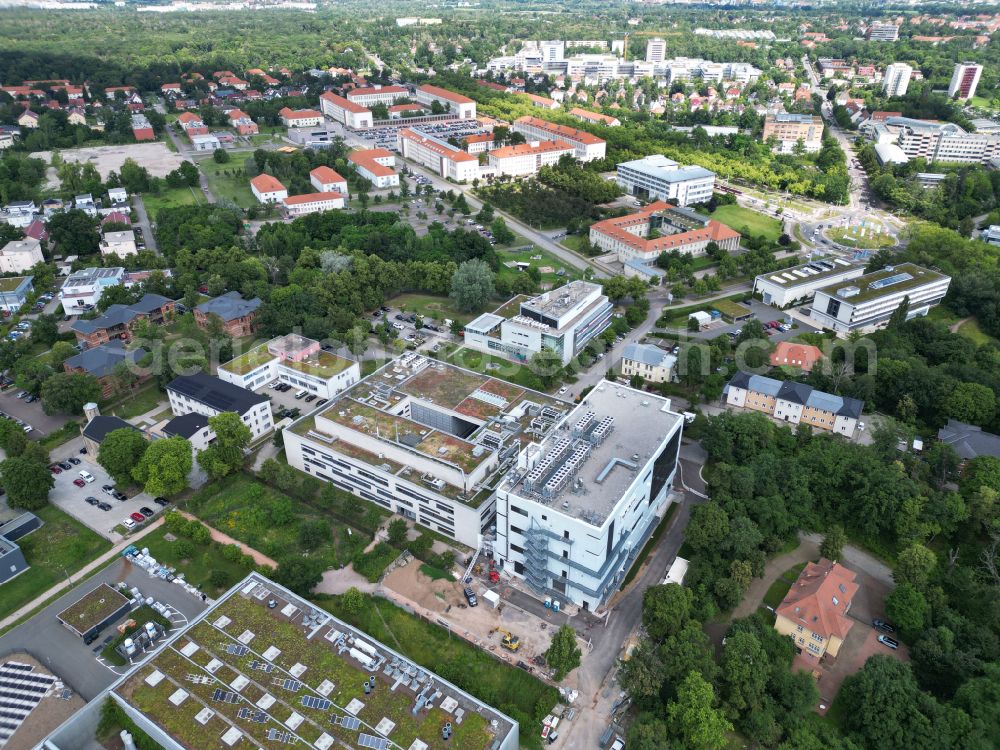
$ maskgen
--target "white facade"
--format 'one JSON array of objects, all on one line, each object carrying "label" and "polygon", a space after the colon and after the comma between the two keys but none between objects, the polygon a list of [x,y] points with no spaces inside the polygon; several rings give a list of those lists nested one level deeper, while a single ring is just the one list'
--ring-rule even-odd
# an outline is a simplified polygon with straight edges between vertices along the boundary
[{"label": "white facade", "polygon": [[673,378],[676,368],[677,357],[653,345],[641,344],[629,344],[624,348],[621,364],[621,372],[624,377],[640,376],[644,381],[655,383],[670,382]]},{"label": "white facade", "polygon": [[327,92],[320,96],[321,111],[327,117],[346,126],[351,129],[360,129],[371,128],[373,124],[372,114],[369,110],[342,97]]},{"label": "white facade", "polygon": [[883,327],[904,301],[908,298],[908,318],[926,315],[932,307],[940,302],[947,293],[951,278],[908,262],[857,278],[850,285],[843,287],[829,286],[816,291],[810,314],[816,325],[844,334],[857,330],[866,331]]},{"label": "white facade", "polygon": [[105,232],[99,245],[101,254],[106,256],[111,255],[122,257],[137,254],[138,251],[134,232],[130,230]]},{"label": "white facade", "polygon": [[123,283],[126,276],[125,269],[120,267],[112,268],[93,267],[75,272],[68,276],[58,293],[65,314],[70,315],[80,314],[96,305],[106,288]]},{"label": "white facade", "polygon": [[520,304],[519,314],[508,319],[489,313],[480,316],[464,327],[464,343],[471,348],[524,361],[545,348],[559,355],[564,365],[580,353],[587,343],[606,329],[610,325],[613,306],[603,293],[600,285],[584,281],[573,281],[565,286],[540,295]]},{"label": "white facade", "polygon": [[840,258],[832,258],[811,262],[786,269],[758,275],[754,281],[753,294],[760,294],[764,304],[782,308],[801,303],[811,299],[817,289],[859,277],[864,274],[864,266],[852,264]]},{"label": "white facade", "polygon": [[427,84],[416,89],[416,98],[417,102],[428,107],[432,106],[433,102],[438,102],[459,119],[476,119],[476,104],[472,99],[436,86]]},{"label": "white facade", "polygon": [[604,158],[606,154],[606,142],[589,132],[553,123],[537,118],[524,116],[515,120],[511,128],[515,132],[521,133],[529,140],[543,141],[548,140],[557,140],[565,142],[574,147],[574,154],[577,159],[584,162]]},{"label": "white facade", "polygon": [[217,136],[209,134],[205,135],[194,135],[189,137],[191,144],[195,151],[204,152],[217,150],[221,148],[221,144]]},{"label": "white facade", "polygon": [[404,127],[398,134],[398,148],[403,157],[414,161],[430,169],[442,177],[459,182],[471,181],[479,177],[479,163],[477,158],[437,138],[420,133]]},{"label": "white facade", "polygon": [[319,167],[310,172],[310,183],[320,192],[338,192],[345,196],[348,196],[348,186],[346,180],[331,169]]},{"label": "white facade", "polygon": [[375,188],[384,188],[397,187],[399,183],[399,175],[394,171],[395,159],[393,154],[385,149],[378,148],[353,152],[348,155],[348,160],[355,165],[359,175],[370,181]]},{"label": "white facade", "polygon": [[647,41],[645,58],[647,62],[660,63],[664,61],[666,56],[666,43],[664,39],[656,37]]},{"label": "white facade", "polygon": [[286,197],[283,201],[283,206],[288,216],[293,218],[314,213],[345,208],[346,203],[344,194],[336,192],[322,192]]},{"label": "white facade", "polygon": [[892,63],[886,67],[882,85],[882,90],[888,97],[900,97],[906,94],[913,70],[912,66],[905,63]]},{"label": "white facade", "polygon": [[971,62],[963,62],[955,65],[953,73],[948,90],[948,96],[968,99],[974,97],[984,66]]},{"label": "white facade", "polygon": [[544,441],[527,445],[497,491],[497,538],[493,552],[504,571],[523,579],[538,595],[571,602],[586,610],[598,610],[614,593],[669,506],[672,484],[678,461],[683,418],[671,410],[670,400],[602,380]]},{"label": "white facade", "polygon": [[575,151],[574,146],[553,139],[553,141],[534,142],[504,147],[488,152],[488,166],[499,175],[521,176],[537,174],[541,167],[556,164],[563,155],[574,155]]},{"label": "white facade", "polygon": [[869,41],[877,41],[894,42],[898,40],[898,35],[899,27],[891,23],[882,23],[874,22],[867,28],[866,37]]},{"label": "white facade", "polygon": [[268,175],[259,175],[250,182],[251,191],[260,204],[277,203],[282,201],[288,197],[288,191],[278,180]]},{"label": "white facade", "polygon": [[346,98],[353,103],[369,108],[376,104],[392,105],[399,99],[409,98],[410,94],[406,88],[399,86],[376,86],[357,89],[347,92]]},{"label": "white facade", "polygon": [[0,251],[0,273],[23,273],[29,270],[38,263],[44,262],[40,241],[32,238],[25,238],[21,240],[13,240],[7,243]]},{"label": "white facade", "polygon": [[[351,362],[321,350],[300,361],[285,358],[281,344],[287,337],[278,337],[271,342],[261,345],[250,352],[218,367],[217,376],[222,380],[255,392],[276,379],[324,399],[330,399],[360,380],[360,368],[358,362]],[[248,357],[253,357],[254,367],[248,368],[244,363]]]},{"label": "white facade", "polygon": [[[272,431],[273,427],[273,419],[270,401],[266,399],[241,411],[236,412],[246,426],[250,429],[253,441]],[[172,384],[167,386],[167,394],[172,413],[177,416],[193,413],[201,414],[207,417],[215,416],[231,409],[217,409],[199,400],[188,396],[172,388]]]},{"label": "white facade", "polygon": [[630,195],[638,195],[650,200],[672,201],[682,206],[706,202],[712,198],[716,174],[702,167],[694,166],[681,167],[678,163],[659,154],[655,154],[645,158],[617,164],[617,184]]}]

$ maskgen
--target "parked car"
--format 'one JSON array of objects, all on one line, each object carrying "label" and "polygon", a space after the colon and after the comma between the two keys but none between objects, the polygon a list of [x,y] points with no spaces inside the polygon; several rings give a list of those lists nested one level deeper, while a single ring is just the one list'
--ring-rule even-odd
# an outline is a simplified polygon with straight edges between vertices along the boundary
[{"label": "parked car", "polygon": [[478,600],[476,595],[471,588],[465,587],[463,593],[470,607],[474,607],[478,605]]},{"label": "parked car", "polygon": [[142,513],[136,512],[132,512],[129,517],[130,518],[137,523],[141,523],[144,522],[145,518]]},{"label": "parked car", "polygon": [[109,511],[113,508],[112,507],[111,505],[105,502],[99,502],[97,505],[98,508],[103,511]]},{"label": "parked car", "polygon": [[78,487],[82,488],[86,486],[86,484],[83,479],[77,478],[73,480],[73,484],[77,486]]},{"label": "parked car", "polygon": [[81,463],[80,459],[73,457],[71,457],[67,459],[67,461],[74,466],[78,466]]},{"label": "parked car", "polygon": [[880,619],[872,619],[872,625],[876,630],[880,630],[884,633],[890,634],[895,633],[895,629],[893,625]]},{"label": "parked car", "polygon": [[58,475],[58,474],[62,473],[62,470],[56,465],[51,465],[49,468],[50,472],[54,475]]},{"label": "parked car", "polygon": [[115,491],[114,486],[109,484],[102,485],[102,491],[107,494],[112,495]]},{"label": "parked car", "polygon": [[154,515],[154,511],[147,506],[143,506],[138,510],[145,518],[149,518]]},{"label": "parked car", "polygon": [[121,502],[127,501],[129,497],[122,492],[118,491],[114,491],[111,493],[113,497]]},{"label": "parked car", "polygon": [[35,394],[31,394],[25,399],[26,403],[33,403],[39,400],[41,398]]},{"label": "parked car", "polygon": [[121,524],[126,530],[130,530],[136,527],[137,522],[130,517],[123,519]]},{"label": "parked car", "polygon": [[164,497],[154,497],[154,503],[163,507],[167,506],[170,502]]},{"label": "parked car", "polygon": [[80,479],[89,484],[95,482],[95,477],[86,470],[80,470],[79,475]]},{"label": "parked car", "polygon": [[92,496],[85,497],[85,502],[89,505],[93,506],[97,506],[101,503],[96,499],[98,498]]},{"label": "parked car", "polygon": [[25,424],[21,427],[25,433],[29,433],[33,431],[34,428],[30,425],[29,424]]},{"label": "parked car", "polygon": [[882,644],[893,650],[898,649],[899,645],[899,642],[891,638],[886,635],[879,635],[877,641]]}]

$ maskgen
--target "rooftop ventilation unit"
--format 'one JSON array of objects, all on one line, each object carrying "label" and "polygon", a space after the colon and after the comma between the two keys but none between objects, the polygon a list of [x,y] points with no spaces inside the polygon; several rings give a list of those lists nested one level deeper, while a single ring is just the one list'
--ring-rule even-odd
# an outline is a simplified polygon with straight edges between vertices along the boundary
[{"label": "rooftop ventilation unit", "polygon": [[838,289],[836,292],[836,296],[843,298],[849,298],[854,297],[860,294],[860,289],[856,286],[852,285]]}]

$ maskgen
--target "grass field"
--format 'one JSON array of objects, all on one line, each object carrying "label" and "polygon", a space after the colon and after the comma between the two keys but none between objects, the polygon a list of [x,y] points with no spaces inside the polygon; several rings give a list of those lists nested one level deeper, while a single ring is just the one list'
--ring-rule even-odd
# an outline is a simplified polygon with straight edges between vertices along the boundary
[{"label": "grass field", "polygon": [[155,221],[158,212],[162,209],[207,202],[199,191],[186,186],[182,188],[166,189],[155,195],[143,194],[142,200],[152,220]]},{"label": "grass field", "polygon": [[957,330],[959,334],[968,338],[978,346],[989,344],[998,344],[998,341],[980,328],[978,322],[975,318],[971,318],[960,324]]},{"label": "grass field", "polygon": [[242,166],[236,160],[223,164],[218,164],[210,158],[197,161],[197,165],[208,180],[209,188],[216,199],[228,199],[240,207],[247,208],[258,204],[249,187],[249,180],[243,173]]},{"label": "grass field", "polygon": [[155,382],[141,389],[107,404],[101,404],[102,412],[110,415],[117,416],[123,419],[129,419],[145,413],[155,408],[162,401],[166,401],[166,396],[156,387]]},{"label": "grass field", "polygon": [[531,389],[546,390],[538,377],[526,366],[476,350],[468,348],[460,348],[447,357],[447,361],[473,371],[503,379]]},{"label": "grass field", "polygon": [[404,293],[387,300],[385,304],[394,308],[398,308],[421,315],[426,319],[440,320],[449,319],[456,320],[464,324],[472,320],[477,314],[461,312],[449,298],[423,294],[411,293]]},{"label": "grass field", "polygon": [[3,585],[0,600],[0,618],[7,616],[60,581],[73,575],[84,566],[111,547],[110,543],[85,526],[53,506],[46,506],[35,513],[45,525],[17,541],[29,566],[28,570]]},{"label": "grass field", "polygon": [[[560,284],[569,280],[580,278],[582,274],[578,269],[559,259],[547,251],[531,244],[530,248],[516,251],[510,250],[496,249],[501,265],[512,261],[529,263],[534,267],[540,268],[548,267],[553,270],[541,274],[541,283],[546,286]],[[522,272],[516,269],[502,265],[497,276],[515,276]],[[524,243],[515,243],[513,247],[518,247]],[[563,275],[558,274],[559,269],[564,271]]]},{"label": "grass field", "polygon": [[865,234],[861,235],[861,229],[856,227],[849,228],[838,228],[827,232],[827,237],[833,241],[851,247],[855,247],[863,249],[876,249],[884,247],[891,247],[897,244],[897,240],[890,234],[882,232],[874,233],[865,229]]},{"label": "grass field", "polygon": [[496,706],[521,723],[520,742],[522,748],[541,748],[542,742],[536,726],[558,700],[557,690],[520,669],[505,664],[439,626],[426,622],[381,598],[365,595],[365,603],[356,614],[341,608],[339,597],[324,597],[316,601],[318,605],[377,639],[395,648],[404,655],[492,705]]},{"label": "grass field", "polygon": [[750,236],[758,236],[763,235],[768,241],[776,241],[781,233],[781,222],[751,209],[732,204],[720,206],[710,214],[711,218],[737,231],[743,232],[745,228]]},{"label": "grass field", "polygon": [[[195,544],[187,539],[187,545],[182,545],[179,538],[169,542],[166,537],[169,533],[165,527],[161,527],[144,537],[141,542],[141,547],[148,547],[151,555],[164,566],[175,568],[175,575],[182,574],[187,582],[199,588],[210,596],[216,596],[247,574],[250,570],[240,561],[232,562],[222,554],[223,546],[214,542],[204,545]],[[213,585],[210,581],[213,571],[223,571],[228,578],[228,584],[221,586]],[[177,551],[185,546],[194,548],[189,556],[183,556]]]}]

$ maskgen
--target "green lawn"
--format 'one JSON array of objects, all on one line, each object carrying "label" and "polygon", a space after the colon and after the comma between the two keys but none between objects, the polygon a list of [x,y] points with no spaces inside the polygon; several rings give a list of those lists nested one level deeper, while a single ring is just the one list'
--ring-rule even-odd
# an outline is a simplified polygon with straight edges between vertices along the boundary
[{"label": "green lawn", "polygon": [[867,229],[863,236],[860,228],[852,227],[850,228],[837,228],[826,233],[829,239],[846,246],[864,249],[878,249],[884,247],[894,247],[898,241],[890,234],[882,232],[873,232]]},{"label": "green lawn", "polygon": [[[501,268],[497,276],[515,276],[522,272],[514,268],[510,268],[503,264],[513,261],[530,263],[532,267],[542,268],[547,267],[553,270],[541,273],[541,282],[545,285],[559,284],[569,280],[580,278],[582,274],[576,267],[570,265],[559,259],[547,251],[532,245],[528,248],[516,251],[497,248],[497,254],[501,263]],[[514,247],[521,246],[525,243],[515,242]],[[560,269],[565,272],[561,275],[557,274]]]},{"label": "green lawn", "polygon": [[979,96],[975,96],[968,100],[968,102],[971,106],[987,110],[993,110],[993,107],[989,99]]},{"label": "green lawn", "polygon": [[[243,474],[237,474],[206,487],[188,501],[186,509],[211,526],[243,542],[277,561],[291,554],[300,554],[319,558],[327,568],[339,568],[351,561],[355,552],[365,547],[372,537],[355,529],[348,535],[346,525],[319,511]],[[300,542],[299,531],[302,522],[328,521],[331,533],[327,540],[314,549],[309,549]]]},{"label": "green lawn", "polygon": [[807,563],[800,563],[786,571],[771,585],[763,598],[763,604],[775,608],[780,604],[801,572],[805,567]]},{"label": "green lawn", "polygon": [[155,222],[157,214],[162,209],[206,202],[199,190],[188,187],[183,188],[165,189],[158,194],[154,195],[147,193],[142,195],[142,200],[151,218]]},{"label": "green lawn", "polygon": [[394,647],[402,654],[451,681],[459,687],[499,708],[521,723],[520,744],[522,748],[542,748],[538,724],[557,702],[557,690],[518,668],[501,663],[496,658],[436,625],[426,622],[381,598],[365,595],[365,603],[356,614],[342,608],[338,597],[318,598],[317,605],[381,641]]},{"label": "green lawn", "polygon": [[152,383],[130,395],[122,397],[117,397],[112,401],[101,405],[102,412],[111,415],[117,416],[123,419],[130,419],[150,411],[158,406],[162,401],[166,401],[166,396]]},{"label": "green lawn", "polygon": [[971,318],[961,323],[957,330],[959,334],[968,338],[978,346],[989,344],[998,344],[997,340],[981,329],[976,318]]},{"label": "green lawn", "polygon": [[30,566],[28,570],[0,587],[0,617],[5,617],[83,567],[111,547],[110,543],[85,526],[53,506],[47,506],[35,513],[44,521],[44,525],[17,542]]},{"label": "green lawn", "polygon": [[458,310],[449,298],[417,293],[404,293],[387,300],[385,304],[394,308],[398,308],[421,315],[426,319],[442,320],[449,319],[456,320],[464,324],[476,317],[475,313],[466,313]]},{"label": "green lawn", "polygon": [[197,161],[199,169],[205,174],[208,181],[209,188],[216,199],[226,199],[245,209],[258,204],[249,187],[249,179],[243,173],[242,165],[238,160],[219,165],[210,158]]},{"label": "green lawn", "polygon": [[[231,562],[222,554],[223,546],[214,542],[204,545],[194,544],[188,541],[193,550],[188,557],[182,557],[178,551],[179,539],[167,540],[169,532],[162,526],[141,540],[141,546],[149,548],[150,554],[166,567],[175,568],[175,575],[183,574],[185,580],[213,597],[223,592],[234,583],[242,578],[249,572],[249,568],[241,561]],[[221,586],[212,585],[209,580],[214,571],[224,571],[229,579],[228,584]]]},{"label": "green lawn", "polygon": [[496,377],[515,383],[524,387],[544,391],[546,389],[537,376],[525,365],[469,348],[460,348],[446,358],[448,362],[476,372]]},{"label": "green lawn", "polygon": [[774,218],[750,209],[733,204],[720,206],[710,214],[711,218],[737,231],[743,232],[745,228],[750,236],[756,236],[763,235],[768,241],[776,241],[781,233],[781,222]]}]

